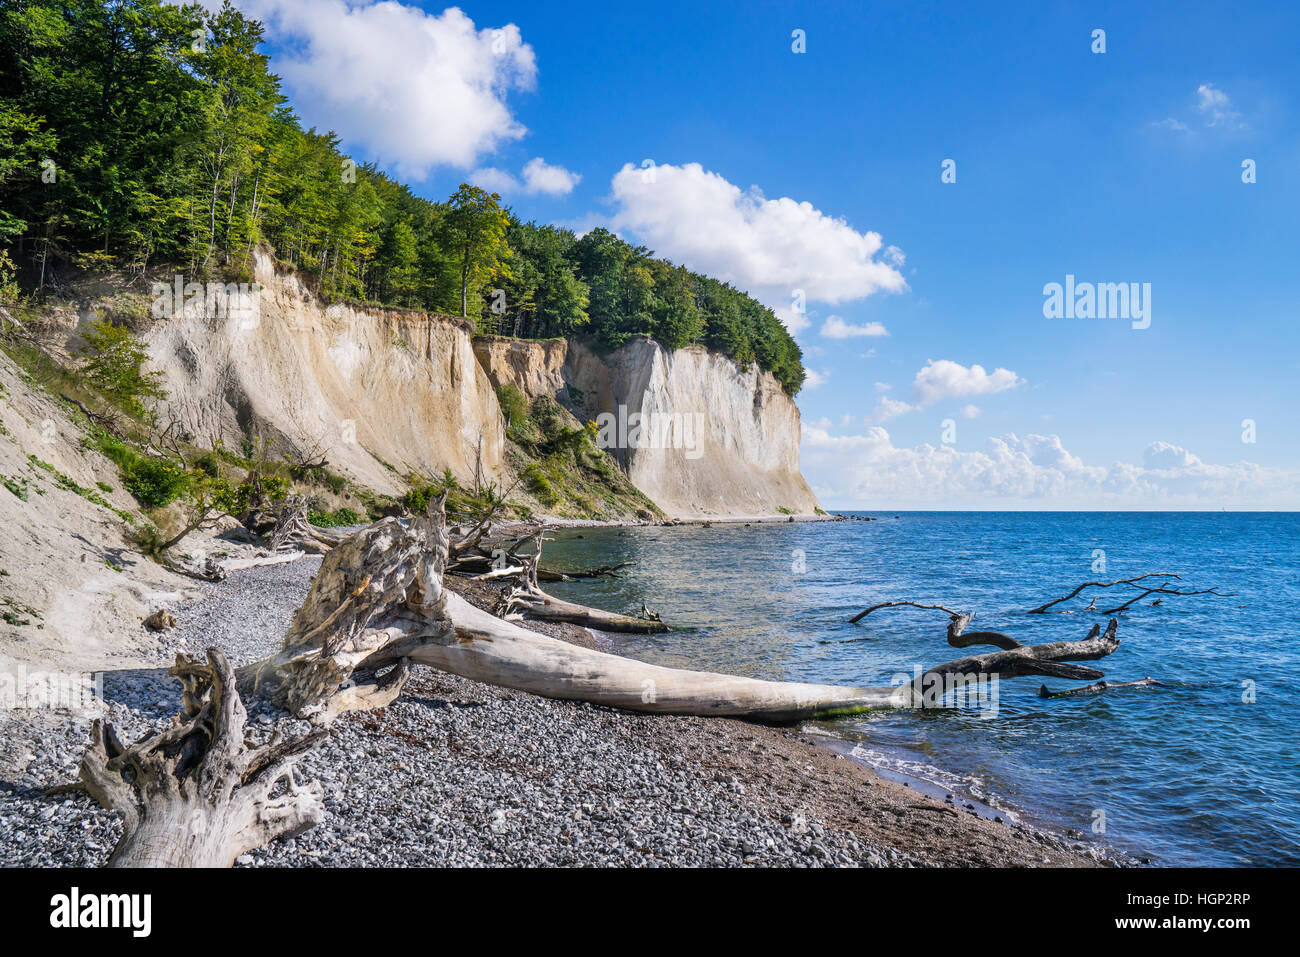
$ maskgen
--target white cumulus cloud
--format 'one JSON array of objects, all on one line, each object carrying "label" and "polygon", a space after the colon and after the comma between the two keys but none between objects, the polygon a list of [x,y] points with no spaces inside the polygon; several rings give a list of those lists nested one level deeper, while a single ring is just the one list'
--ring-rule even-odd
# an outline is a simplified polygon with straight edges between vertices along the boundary
[{"label": "white cumulus cloud", "polygon": [[627,163],[611,180],[616,208],[612,228],[629,231],[660,255],[738,286],[772,308],[793,333],[809,326],[805,313],[790,308],[800,290],[808,300],[834,305],[883,292],[901,292],[908,287],[896,264],[904,260],[897,249],[882,254],[882,238],[877,232],[859,232],[846,221],[791,198],[768,199],[756,186],[744,190],[695,162],[678,166],[661,164],[644,170]]},{"label": "white cumulus cloud", "polygon": [[294,106],[307,124],[338,132],[346,149],[355,149],[379,163],[391,163],[400,175],[422,180],[437,165],[470,169],[483,156],[527,133],[505,100],[509,91],[533,89],[537,73],[534,51],[515,25],[480,29],[456,6],[434,15],[408,3],[361,0],[238,0],[239,8],[267,24],[268,34],[279,47],[274,65],[293,97]]},{"label": "white cumulus cloud", "polygon": [[523,178],[526,191],[533,194],[540,193],[550,195],[565,195],[571,192],[580,180],[581,176],[570,171],[561,166],[548,164],[539,156],[528,161],[523,168]]},{"label": "white cumulus cloud", "polygon": [[919,370],[913,383],[913,388],[918,405],[929,405],[947,398],[958,398],[1002,392],[1022,384],[1024,380],[1008,369],[998,367],[991,374],[978,364],[967,367],[951,360],[928,360],[926,366]]},{"label": "white cumulus cloud", "polygon": [[539,156],[525,164],[522,173],[522,181],[508,172],[495,167],[488,167],[474,171],[469,178],[474,184],[490,191],[504,194],[515,193],[558,195],[567,195],[581,179],[580,175],[572,172],[561,166],[548,164]]},{"label": "white cumulus cloud", "polygon": [[520,187],[519,181],[508,172],[495,167],[486,167],[472,172],[467,178],[470,183],[489,192],[504,194],[518,191]]},{"label": "white cumulus cloud", "polygon": [[859,337],[872,337],[889,336],[888,330],[881,323],[873,321],[862,325],[855,325],[848,322],[839,316],[833,315],[828,317],[820,331],[822,336],[834,339],[845,339]]}]

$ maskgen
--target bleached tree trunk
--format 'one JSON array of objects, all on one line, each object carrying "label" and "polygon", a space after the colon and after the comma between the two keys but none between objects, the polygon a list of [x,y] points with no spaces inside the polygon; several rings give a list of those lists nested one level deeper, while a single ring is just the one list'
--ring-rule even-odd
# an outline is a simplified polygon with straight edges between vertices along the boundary
[{"label": "bleached tree trunk", "polygon": [[1000,650],[939,665],[906,684],[857,688],[773,681],[663,667],[576,646],[520,627],[472,605],[443,586],[449,543],[442,497],[408,524],[393,517],[366,527],[328,552],[278,655],[235,672],[219,649],[210,649],[206,663],[180,655],[170,672],[184,683],[182,713],[169,729],[124,748],[110,727],[96,720],[80,774],[83,790],[124,818],[125,832],[108,865],[149,867],[230,866],[243,852],[315,825],[324,813],[319,785],[300,786],[292,767],[326,732],[319,731],[291,742],[272,741],[259,749],[245,742],[246,713],[239,692],[266,695],[299,716],[324,725],[344,712],[384,707],[399,696],[415,663],[476,680],[540,695],[651,713],[738,717],[774,723],[881,708],[929,707],[941,703],[942,692],[988,676],[1041,675],[1072,679],[1101,679],[1102,672],[1069,662],[1103,658],[1119,646],[1114,618],[1103,635],[1096,625],[1085,639],[1028,646],[998,632],[966,632],[970,614],[954,614],[948,630],[949,645],[993,644]]},{"label": "bleached tree trunk", "polygon": [[301,717],[325,723],[344,711],[396,698],[411,664],[425,664],[475,680],[541,695],[652,713],[732,716],[775,723],[872,709],[923,706],[936,679],[950,686],[988,676],[1039,675],[1081,679],[1102,678],[1102,672],[1066,662],[1104,657],[1119,647],[1114,620],[1103,636],[1097,627],[1083,640],[1028,646],[995,632],[963,633],[971,616],[960,616],[949,629],[949,642],[957,647],[990,642],[1002,650],[940,665],[908,684],[859,688],[771,681],[658,666],[577,646],[522,628],[474,606],[444,587],[442,579],[448,552],[448,536],[440,498],[424,514],[405,523],[390,517],[348,538],[327,555],[278,655],[240,671],[241,687],[269,695]]},{"label": "bleached tree trunk", "polygon": [[[536,620],[569,623],[615,633],[658,633],[668,631],[669,627],[660,618],[643,607],[642,617],[629,616],[559,599],[543,591],[539,584],[543,531],[539,530],[527,538],[519,540],[508,550],[501,550],[501,558],[510,564],[497,568],[497,560],[476,544],[471,548],[464,548],[460,542],[453,542],[450,547],[456,569],[471,567],[488,569],[475,577],[486,578],[510,577],[519,579],[519,584],[509,592],[497,610],[500,617],[510,620],[519,620],[526,617]],[[527,555],[518,555],[519,548],[527,541],[533,542],[533,551]],[[597,570],[591,577],[634,563],[627,562]],[[564,580],[561,575],[554,580]]]}]

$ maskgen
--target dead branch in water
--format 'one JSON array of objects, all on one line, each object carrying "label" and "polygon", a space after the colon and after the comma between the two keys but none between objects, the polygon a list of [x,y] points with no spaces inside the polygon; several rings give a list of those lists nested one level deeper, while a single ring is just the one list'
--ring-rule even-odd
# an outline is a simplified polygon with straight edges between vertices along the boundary
[{"label": "dead branch in water", "polygon": [[[1114,619],[1104,633],[1095,626],[1085,639],[1026,646],[998,632],[967,632],[972,615],[955,615],[947,634],[954,648],[987,643],[1000,650],[938,665],[910,684],[857,688],[772,681],[662,667],[578,646],[521,627],[473,605],[444,585],[449,537],[440,499],[424,515],[407,522],[388,518],[354,534],[327,555],[278,655],[240,670],[241,687],[260,692],[301,717],[326,723],[341,713],[396,698],[409,666],[425,665],[475,680],[545,696],[651,713],[736,717],[774,723],[881,708],[928,707],[935,685],[955,687],[988,676],[1034,675],[1096,681],[1103,673],[1071,662],[1105,657],[1119,646]],[[523,586],[509,590],[505,603],[519,602],[514,613],[611,629],[610,619],[625,618],[531,594],[526,571]],[[655,623],[647,618],[627,620],[641,628]],[[523,559],[535,571],[536,552]]]},{"label": "dead branch in water", "polygon": [[1086,589],[1091,587],[1108,588],[1119,585],[1131,585],[1146,578],[1158,577],[1181,580],[1181,576],[1173,573],[1148,573],[1129,579],[1120,579],[1108,582],[1089,581],[1081,584],[1067,595],[1057,598],[1027,612],[1029,614],[1041,614],[1056,605],[1074,598]]},{"label": "dead branch in water", "polygon": [[893,607],[908,606],[926,610],[941,610],[954,617],[962,615],[963,613],[938,604],[930,605],[903,600],[879,603],[865,609],[850,619],[849,623],[856,624],[863,618],[877,610]]},{"label": "dead branch in water", "polygon": [[[564,581],[577,578],[613,577],[616,570],[636,564],[630,561],[579,572],[544,572],[540,567],[545,528],[540,528],[506,546],[503,541],[490,548],[483,541],[484,529],[476,526],[469,534],[449,546],[447,572],[480,579],[515,579],[517,583],[505,591],[493,612],[506,620],[517,621],[527,617],[537,620],[565,622],[612,632],[633,633],[652,633],[669,630],[660,618],[643,605],[640,616],[624,615],[562,600],[548,594],[540,588],[540,581]],[[526,544],[531,546],[531,551],[520,553]]]},{"label": "dead branch in water", "polygon": [[1149,676],[1139,680],[1128,682],[1110,682],[1103,680],[1081,688],[1051,691],[1044,684],[1039,688],[1039,698],[1055,698],[1078,695],[1092,694],[1110,690],[1135,687],[1166,687],[1163,683]]},{"label": "dead branch in water", "polygon": [[[1132,605],[1153,594],[1186,596],[1206,594],[1211,594],[1221,597],[1231,597],[1215,588],[1181,591],[1167,587],[1170,582],[1164,581],[1154,586],[1136,584],[1148,578],[1161,578],[1176,581],[1182,581],[1180,574],[1157,572],[1141,575],[1127,579],[1119,579],[1108,582],[1089,581],[1081,584],[1068,594],[1048,602],[1027,612],[1029,614],[1043,614],[1056,605],[1070,600],[1089,588],[1108,588],[1118,586],[1128,586],[1138,589],[1140,593],[1132,598],[1113,608],[1102,610],[1098,613],[1109,616],[1120,613]],[[1096,597],[1094,596],[1084,611],[1096,611]]]},{"label": "dead branch in water", "polygon": [[[1027,646],[999,632],[967,632],[972,614],[952,615],[947,640],[954,648],[989,643],[1000,650],[939,664],[908,684],[855,688],[757,679],[663,667],[571,644],[515,625],[473,605],[444,586],[450,539],[441,496],[413,520],[385,519],[352,534],[327,553],[277,655],[238,669],[238,688],[244,695],[257,694],[311,722],[325,725],[345,712],[386,707],[399,697],[415,665],[424,665],[473,680],[543,696],[650,713],[732,717],[774,723],[878,709],[925,708],[941,705],[943,692],[991,677],[1041,676],[1095,680],[1103,673],[1071,662],[1103,658],[1118,649],[1117,620],[1112,618],[1104,634],[1095,625],[1085,639]],[[259,749],[244,741],[247,716],[228,660],[213,648],[206,663],[180,656],[171,672],[183,681],[182,714],[170,728],[125,748],[102,722],[94,723],[93,742],[83,758],[80,778],[87,793],[124,816],[127,829],[109,864],[125,866],[229,866],[241,852],[317,824],[323,812],[319,786],[299,786],[292,764],[320,739],[320,732],[283,744],[276,737]],[[596,611],[557,602],[540,592],[529,597],[549,607],[555,621]],[[526,556],[525,588],[533,581],[540,552]],[[643,606],[643,624],[656,617]]]},{"label": "dead branch in water", "polygon": [[542,551],[543,534],[541,529],[528,538],[533,544],[533,552],[523,556],[516,555],[520,542],[509,552],[522,566],[500,572],[504,576],[517,578],[519,583],[504,594],[493,611],[505,620],[519,620],[526,618],[544,621],[564,622],[611,632],[626,633],[654,633],[667,631],[668,627],[657,614],[649,610],[643,601],[639,616],[624,615],[563,600],[550,595],[541,589],[539,583],[539,567]]},{"label": "dead branch in water", "polygon": [[614,573],[623,568],[637,565],[637,561],[626,561],[589,569],[561,571],[538,569],[538,581],[561,582],[580,579],[592,579],[602,577],[619,577]]},{"label": "dead branch in water", "polygon": [[[1215,588],[1197,590],[1181,591],[1160,587],[1145,589],[1137,596],[1112,609],[1100,611],[1104,615],[1111,615],[1120,613],[1135,603],[1153,594],[1187,596],[1210,594],[1220,597],[1232,597],[1227,593],[1221,593]],[[1153,605],[1162,603],[1162,599],[1158,599]]]}]

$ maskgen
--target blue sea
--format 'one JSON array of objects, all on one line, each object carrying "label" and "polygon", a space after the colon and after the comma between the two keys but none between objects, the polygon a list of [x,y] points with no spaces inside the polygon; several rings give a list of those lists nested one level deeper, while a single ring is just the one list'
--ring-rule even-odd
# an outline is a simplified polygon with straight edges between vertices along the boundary
[{"label": "blue sea", "polygon": [[1095,664],[1111,682],[1153,677],[1164,685],[1052,699],[1038,697],[1041,684],[1060,691],[1084,683],[1029,677],[1000,681],[996,700],[934,710],[875,713],[814,723],[807,728],[853,745],[872,763],[1003,809],[1014,819],[1074,832],[1158,865],[1300,865],[1300,631],[1300,513],[871,512],[872,521],[565,530],[546,546],[544,566],[561,569],[634,561],[620,578],[550,585],[555,594],[618,611],[636,611],[642,599],[678,629],[656,636],[614,636],[619,653],[659,664],[768,678],[862,685],[892,684],[896,676],[967,654],[946,645],[944,613],[905,608],[879,610],[854,627],[847,620],[867,605],[903,598],[977,613],[972,629],[1003,631],[1026,643],[1080,638],[1106,618],[1084,609],[1091,594],[1105,610],[1133,595],[1125,586],[1090,592],[1043,615],[1025,612],[1088,581],[1126,578],[1155,571],[1181,574],[1180,591],[1214,587],[1230,596],[1152,596],[1119,615],[1120,649]]}]

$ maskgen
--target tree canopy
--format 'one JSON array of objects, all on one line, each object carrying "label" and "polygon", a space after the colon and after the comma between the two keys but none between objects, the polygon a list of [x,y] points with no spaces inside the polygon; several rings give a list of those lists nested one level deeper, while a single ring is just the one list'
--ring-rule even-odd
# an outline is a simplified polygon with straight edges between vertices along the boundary
[{"label": "tree canopy", "polygon": [[25,287],[40,293],[55,268],[157,270],[170,266],[203,277],[243,278],[259,242],[311,280],[322,295],[468,316],[482,332],[534,338],[580,337],[607,348],[646,334],[670,349],[698,343],[771,371],[793,394],[805,379],[799,348],[770,310],[733,287],[666,261],[600,228],[578,237],[569,230],[518,220],[495,195],[465,183],[444,203],[424,199],[371,164],[354,164],[333,132],[304,128],[287,104],[262,44],[263,27],[226,2],[219,10],[147,0],[11,0],[0,5],[0,255],[13,258]]}]

